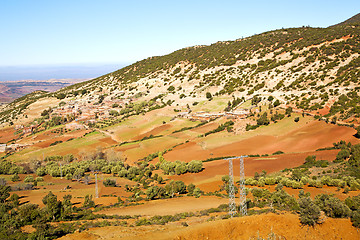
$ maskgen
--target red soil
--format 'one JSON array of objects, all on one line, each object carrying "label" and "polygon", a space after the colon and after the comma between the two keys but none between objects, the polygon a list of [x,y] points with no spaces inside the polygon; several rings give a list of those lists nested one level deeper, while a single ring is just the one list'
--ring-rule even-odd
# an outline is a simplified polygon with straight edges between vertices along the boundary
[{"label": "red soil", "polygon": [[111,145],[117,144],[118,143],[111,138],[112,137],[106,137],[108,138],[103,138],[98,140],[106,144]]},{"label": "red soil", "polygon": [[333,143],[342,140],[346,141],[346,142],[359,143],[360,141],[353,136],[356,132],[353,128],[339,126],[330,124],[320,121],[315,121],[301,128],[289,132],[281,136],[258,135],[247,139],[211,149],[203,149],[200,145],[193,142],[188,143],[176,148],[172,151],[165,154],[165,160],[172,161],[178,160],[188,162],[192,160],[204,160],[208,158],[227,156],[232,156],[250,154],[270,154],[279,150],[290,152],[304,152],[313,151],[319,148],[321,148],[333,146]]},{"label": "red soil", "polygon": [[219,124],[215,122],[211,122],[209,123],[194,129],[192,129],[192,131],[200,133],[205,133],[212,130],[216,129],[219,125]]},{"label": "red soil", "polygon": [[[95,183],[93,175],[89,185],[80,182],[57,178],[54,178],[48,175],[43,176],[44,182],[44,186],[38,186],[35,190],[21,191],[16,192],[19,196],[23,196],[20,200],[21,203],[30,203],[37,204],[41,207],[44,207],[42,200],[51,190],[56,196],[61,201],[65,195],[69,194],[73,197],[71,201],[75,204],[82,204],[84,200],[85,195],[89,194],[95,197]],[[121,179],[116,179],[118,187],[105,187],[101,182],[112,175],[104,174],[104,175],[100,175],[98,179],[99,193],[100,198],[93,198],[96,205],[102,205],[107,206],[118,202],[117,196],[119,196],[123,199],[130,196],[133,193],[126,192],[124,187],[126,184],[131,185],[135,185],[135,183],[129,180],[120,178]],[[24,179],[26,175],[20,173],[20,179]],[[19,183],[18,182],[11,184],[11,185],[15,185]],[[70,189],[64,189],[68,186],[70,186]],[[33,174],[34,178],[38,177]],[[41,181],[38,185],[42,185]],[[48,183],[53,183],[49,186]]]},{"label": "red soil", "polygon": [[177,147],[172,151],[169,152],[164,155],[166,160],[169,161],[174,161],[178,160],[182,161],[189,162],[192,160],[203,160],[211,157],[211,150],[205,150],[195,142],[191,141],[189,142],[181,145]]},{"label": "red soil", "polygon": [[163,125],[156,127],[153,129],[149,131],[139,135],[132,139],[137,140],[139,140],[145,137],[149,137],[151,135],[155,136],[168,129],[172,127],[171,126],[170,124],[163,124]]},{"label": "red soil", "polygon": [[106,209],[97,213],[111,215],[115,214],[120,215],[142,215],[146,216],[161,215],[171,215],[179,213],[188,212],[194,212],[206,209],[217,207],[221,204],[227,204],[229,199],[212,196],[204,196],[199,198],[189,197],[185,197],[169,199],[165,199],[153,200],[141,205],[126,207]]},{"label": "red soil", "polygon": [[204,223],[197,226],[188,228],[174,238],[184,240],[189,239],[193,240],[202,239],[257,239],[258,235],[264,239],[268,239],[269,234],[272,233],[276,234],[281,239],[352,239],[360,239],[360,232],[354,227],[352,225],[349,219],[337,219],[327,218],[324,223],[311,227],[301,225],[298,215],[288,213],[280,214],[269,213],[257,216],[248,216],[240,218]]},{"label": "red soil", "polygon": [[[268,173],[277,172],[285,168],[292,168],[303,164],[306,157],[310,155],[316,155],[318,160],[334,160],[338,151],[339,150],[330,150],[326,151],[320,151],[301,153],[286,154],[264,157],[258,157],[246,158],[244,159],[245,169],[245,176],[254,176],[255,172],[260,172],[264,170]],[[182,180],[186,184],[194,183],[195,185],[199,184],[203,184],[201,189],[205,191],[210,191],[219,190],[218,186],[221,185],[221,176],[228,175],[228,161],[224,160],[218,160],[210,162],[205,162],[203,165],[204,169],[202,172],[194,174],[193,173],[189,173],[177,176],[171,176],[170,179],[177,180]],[[233,166],[235,179],[240,176],[240,160],[233,160]]]},{"label": "red soil", "polygon": [[12,126],[11,128],[9,127],[10,128],[5,128],[0,130],[0,143],[6,143],[11,140],[16,139],[17,137],[15,134],[14,136],[15,130]]},{"label": "red soil", "polygon": [[329,218],[325,219],[324,223],[311,227],[301,225],[298,215],[283,212],[277,214],[271,213],[224,220],[220,220],[208,222],[203,222],[207,219],[185,219],[190,227],[184,227],[179,222],[160,225],[127,227],[115,226],[96,228],[92,228],[85,231],[67,235],[61,238],[63,240],[103,240],[118,239],[131,240],[135,239],[162,240],[168,239],[185,240],[189,239],[194,240],[212,239],[216,240],[221,239],[261,239],[275,239],[275,237],[269,238],[270,234],[275,234],[277,239],[347,239],[351,240],[360,238],[360,232],[354,227],[352,227],[349,219],[335,219]]}]

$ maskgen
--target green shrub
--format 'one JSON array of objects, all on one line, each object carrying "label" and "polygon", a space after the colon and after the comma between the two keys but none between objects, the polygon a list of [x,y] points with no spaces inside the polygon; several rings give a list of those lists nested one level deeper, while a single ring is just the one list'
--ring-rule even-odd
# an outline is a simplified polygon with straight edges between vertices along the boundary
[{"label": "green shrub", "polygon": [[360,209],[357,210],[352,212],[351,217],[351,221],[353,225],[354,226],[358,228],[360,228]]},{"label": "green shrub", "polygon": [[35,181],[38,182],[43,182],[44,181],[43,177],[36,177]]},{"label": "green shrub", "polygon": [[11,177],[11,181],[16,182],[16,181],[20,181],[20,178],[18,174],[16,173]]},{"label": "green shrub", "polygon": [[161,187],[157,186],[153,186],[151,187],[146,190],[146,194],[148,199],[154,199],[163,197],[165,194],[165,189]]},{"label": "green shrub", "polygon": [[27,175],[24,180],[24,182],[28,183],[29,182],[34,182],[34,179],[32,175]]},{"label": "green shrub", "polygon": [[354,211],[360,209],[360,194],[359,196],[349,197],[345,199],[345,203],[350,209]]},{"label": "green shrub", "polygon": [[262,114],[257,120],[257,125],[261,126],[262,125],[268,125],[270,122],[268,118],[267,119],[267,114],[266,112]]},{"label": "green shrub", "polygon": [[344,204],[341,200],[332,196],[325,194],[321,194],[316,196],[314,200],[315,204],[319,206],[322,211],[324,211],[327,216],[335,218],[342,218],[350,216],[351,212],[351,211],[348,206]]},{"label": "green shrub", "polygon": [[107,178],[104,182],[103,180],[103,185],[106,187],[116,187],[116,180],[113,180],[109,178]]},{"label": "green shrub", "polygon": [[350,152],[346,149],[341,149],[338,153],[336,157],[337,162],[338,161],[341,161],[346,159],[350,157]]},{"label": "green shrub", "polygon": [[313,226],[319,222],[320,214],[320,208],[312,201],[310,197],[303,197],[298,199],[298,203],[300,208],[300,222],[305,225],[308,225]]},{"label": "green shrub", "polygon": [[199,189],[201,188],[196,187],[193,192],[193,195],[195,198],[199,198],[202,194],[203,192]]},{"label": "green shrub", "polygon": [[43,176],[46,175],[46,168],[44,167],[38,167],[36,170],[36,174],[39,176]]}]

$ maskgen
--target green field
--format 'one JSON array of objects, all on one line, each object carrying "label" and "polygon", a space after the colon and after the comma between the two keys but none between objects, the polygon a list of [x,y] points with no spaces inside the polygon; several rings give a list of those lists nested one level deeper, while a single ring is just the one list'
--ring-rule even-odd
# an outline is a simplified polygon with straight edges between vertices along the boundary
[{"label": "green field", "polygon": [[[8,157],[8,159],[16,162],[25,161],[36,158],[41,159],[46,156],[59,155],[65,155],[69,153],[78,153],[84,148],[88,147],[92,145],[97,145],[100,146],[101,141],[99,140],[108,137],[102,133],[96,132],[92,132],[83,137],[77,138],[70,141],[63,142],[56,145],[45,148],[29,147]],[[94,152],[96,147],[94,146]]]},{"label": "green field", "polygon": [[[228,131],[224,131],[214,134],[212,134],[204,138],[203,140],[209,148],[217,147],[250,138],[256,136],[260,135],[279,136],[283,135],[298,128],[302,127],[312,120],[312,118],[307,116],[303,117],[299,114],[293,113],[291,117],[286,117],[280,121],[276,123],[272,123],[267,126],[262,126],[254,130],[248,131],[241,134],[235,134],[226,132]],[[300,121],[296,123],[295,120],[294,122],[295,117],[300,117]]]}]

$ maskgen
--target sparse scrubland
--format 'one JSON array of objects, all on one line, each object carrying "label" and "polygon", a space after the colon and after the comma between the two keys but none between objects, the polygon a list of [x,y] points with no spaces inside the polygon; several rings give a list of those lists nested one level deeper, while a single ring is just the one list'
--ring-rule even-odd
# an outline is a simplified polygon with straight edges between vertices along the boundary
[{"label": "sparse scrubland", "polygon": [[[341,234],[348,239],[359,239],[360,215],[360,157],[359,58],[360,52],[359,23],[353,22],[325,28],[306,27],[275,30],[243,39],[181,49],[165,56],[148,58],[114,72],[89,81],[72,85],[51,93],[38,91],[27,95],[1,107],[0,120],[0,139],[3,149],[0,156],[0,239],[111,239],[117,234],[127,239],[141,238],[154,239],[273,239],[293,238],[306,239],[308,233],[316,239],[334,239]],[[227,157],[249,155],[245,160],[245,188],[247,199],[248,216],[235,215],[232,220],[228,214],[229,174]],[[233,161],[237,200],[239,183],[239,161]]]}]

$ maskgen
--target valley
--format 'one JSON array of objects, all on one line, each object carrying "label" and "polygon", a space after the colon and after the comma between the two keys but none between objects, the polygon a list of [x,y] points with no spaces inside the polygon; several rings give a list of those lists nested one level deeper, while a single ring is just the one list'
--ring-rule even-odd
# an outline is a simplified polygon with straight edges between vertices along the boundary
[{"label": "valley", "polygon": [[[359,22],[351,22],[325,28],[306,27],[275,30],[243,39],[181,49],[168,55],[148,58],[98,78],[70,85],[53,92],[35,91],[2,106],[0,116],[0,198],[3,225],[0,237],[9,236],[13,239],[138,239],[307,239],[339,239],[360,239],[360,110],[359,105],[360,47]],[[232,161],[237,210],[240,204],[239,183],[244,180],[246,200],[247,216],[236,213],[233,218],[229,213],[229,197],[232,184],[227,157],[247,155],[244,159],[245,179],[241,179],[239,159]]]}]

